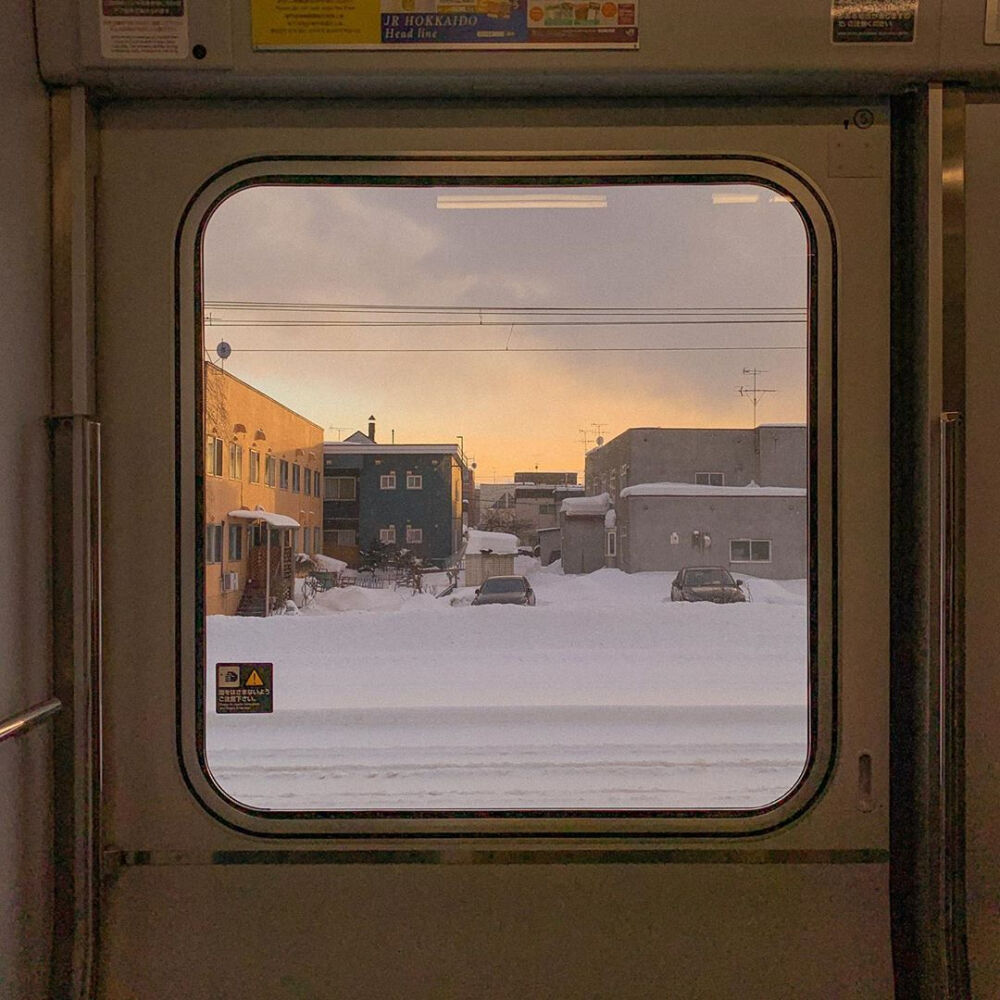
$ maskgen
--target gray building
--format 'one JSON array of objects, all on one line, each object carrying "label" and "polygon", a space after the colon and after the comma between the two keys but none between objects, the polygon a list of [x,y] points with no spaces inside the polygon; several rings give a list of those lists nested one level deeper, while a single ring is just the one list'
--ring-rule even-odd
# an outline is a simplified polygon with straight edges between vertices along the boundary
[{"label": "gray building", "polygon": [[698,564],[727,566],[733,574],[776,579],[798,579],[806,576],[808,567],[808,518],[806,489],[798,487],[710,486],[682,483],[649,483],[628,487],[621,493],[616,507],[614,524],[607,532],[616,536],[605,548],[617,552],[617,565],[627,572],[670,571]]},{"label": "gray building", "polygon": [[665,428],[630,428],[603,445],[587,452],[585,471],[586,494],[591,495],[607,492],[614,502],[625,487],[642,483],[687,483],[718,486],[744,486],[752,482],[765,486],[783,486],[806,487],[808,478],[808,439],[806,426],[801,424],[772,424],[749,429]]}]

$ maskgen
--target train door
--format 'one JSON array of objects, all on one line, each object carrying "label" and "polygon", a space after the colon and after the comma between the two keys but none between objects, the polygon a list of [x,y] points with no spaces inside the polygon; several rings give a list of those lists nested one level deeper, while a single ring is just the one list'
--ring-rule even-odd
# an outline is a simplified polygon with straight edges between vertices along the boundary
[{"label": "train door", "polygon": [[[168,102],[110,102],[98,108],[91,138],[99,154],[96,188],[97,410],[102,424],[104,635],[101,996],[117,997],[414,997],[616,996],[887,997],[893,995],[889,905],[889,124],[887,107],[877,102],[731,102],[719,104],[415,102],[399,104]],[[795,207],[804,234],[808,420],[808,619],[802,657],[806,713],[804,773],[774,804],[732,809],[697,800],[692,807],[499,809],[338,808],[336,796],[304,808],[254,808],[213,780],[206,758],[206,715],[217,702],[216,663],[205,663],[204,427],[201,422],[204,353],[217,337],[206,325],[200,256],[209,217],[225,200],[262,186],[436,187],[438,194],[570,191],[651,183],[717,185],[762,204]],[[748,538],[727,549],[730,558],[764,560],[764,543]],[[609,275],[625,265],[603,245]],[[719,213],[739,207],[739,199],[718,198]],[[611,650],[608,671],[624,662]]]}]

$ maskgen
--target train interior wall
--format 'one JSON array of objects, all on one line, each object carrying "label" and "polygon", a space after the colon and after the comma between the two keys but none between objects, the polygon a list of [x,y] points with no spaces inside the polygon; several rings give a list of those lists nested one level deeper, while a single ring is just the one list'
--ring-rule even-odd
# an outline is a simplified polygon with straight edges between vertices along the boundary
[{"label": "train interior wall", "polygon": [[[6,2],[4,42],[0,48],[0,127],[4,137],[0,154],[0,269],[3,285],[1,324],[6,373],[0,401],[8,468],[0,480],[0,551],[0,593],[0,715],[8,717],[48,698],[51,691],[49,563],[49,466],[46,421],[50,409],[49,280],[49,162],[48,97],[36,67],[31,5]],[[15,999],[45,996],[48,982],[52,878],[51,854],[52,824],[51,730],[43,726],[0,748],[0,945],[0,997]]]}]

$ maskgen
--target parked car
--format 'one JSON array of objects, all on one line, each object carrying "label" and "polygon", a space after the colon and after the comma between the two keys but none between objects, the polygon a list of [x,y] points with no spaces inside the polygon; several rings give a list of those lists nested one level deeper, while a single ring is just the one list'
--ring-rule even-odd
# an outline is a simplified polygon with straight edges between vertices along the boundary
[{"label": "parked car", "polygon": [[471,605],[501,604],[534,605],[536,601],[534,592],[525,576],[497,576],[488,578],[476,592]]},{"label": "parked car", "polygon": [[742,589],[743,580],[734,579],[726,568],[719,566],[684,567],[677,574],[671,585],[671,601],[708,601],[716,603],[734,603],[747,601],[747,595]]}]

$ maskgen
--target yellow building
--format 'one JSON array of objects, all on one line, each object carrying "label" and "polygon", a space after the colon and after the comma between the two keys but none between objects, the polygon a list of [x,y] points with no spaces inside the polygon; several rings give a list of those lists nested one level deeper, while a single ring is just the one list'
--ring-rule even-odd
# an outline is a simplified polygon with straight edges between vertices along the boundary
[{"label": "yellow building", "polygon": [[211,363],[205,363],[205,527],[204,546],[205,614],[265,614],[281,606],[292,596],[296,552],[322,552],[322,502],[323,428]]}]

